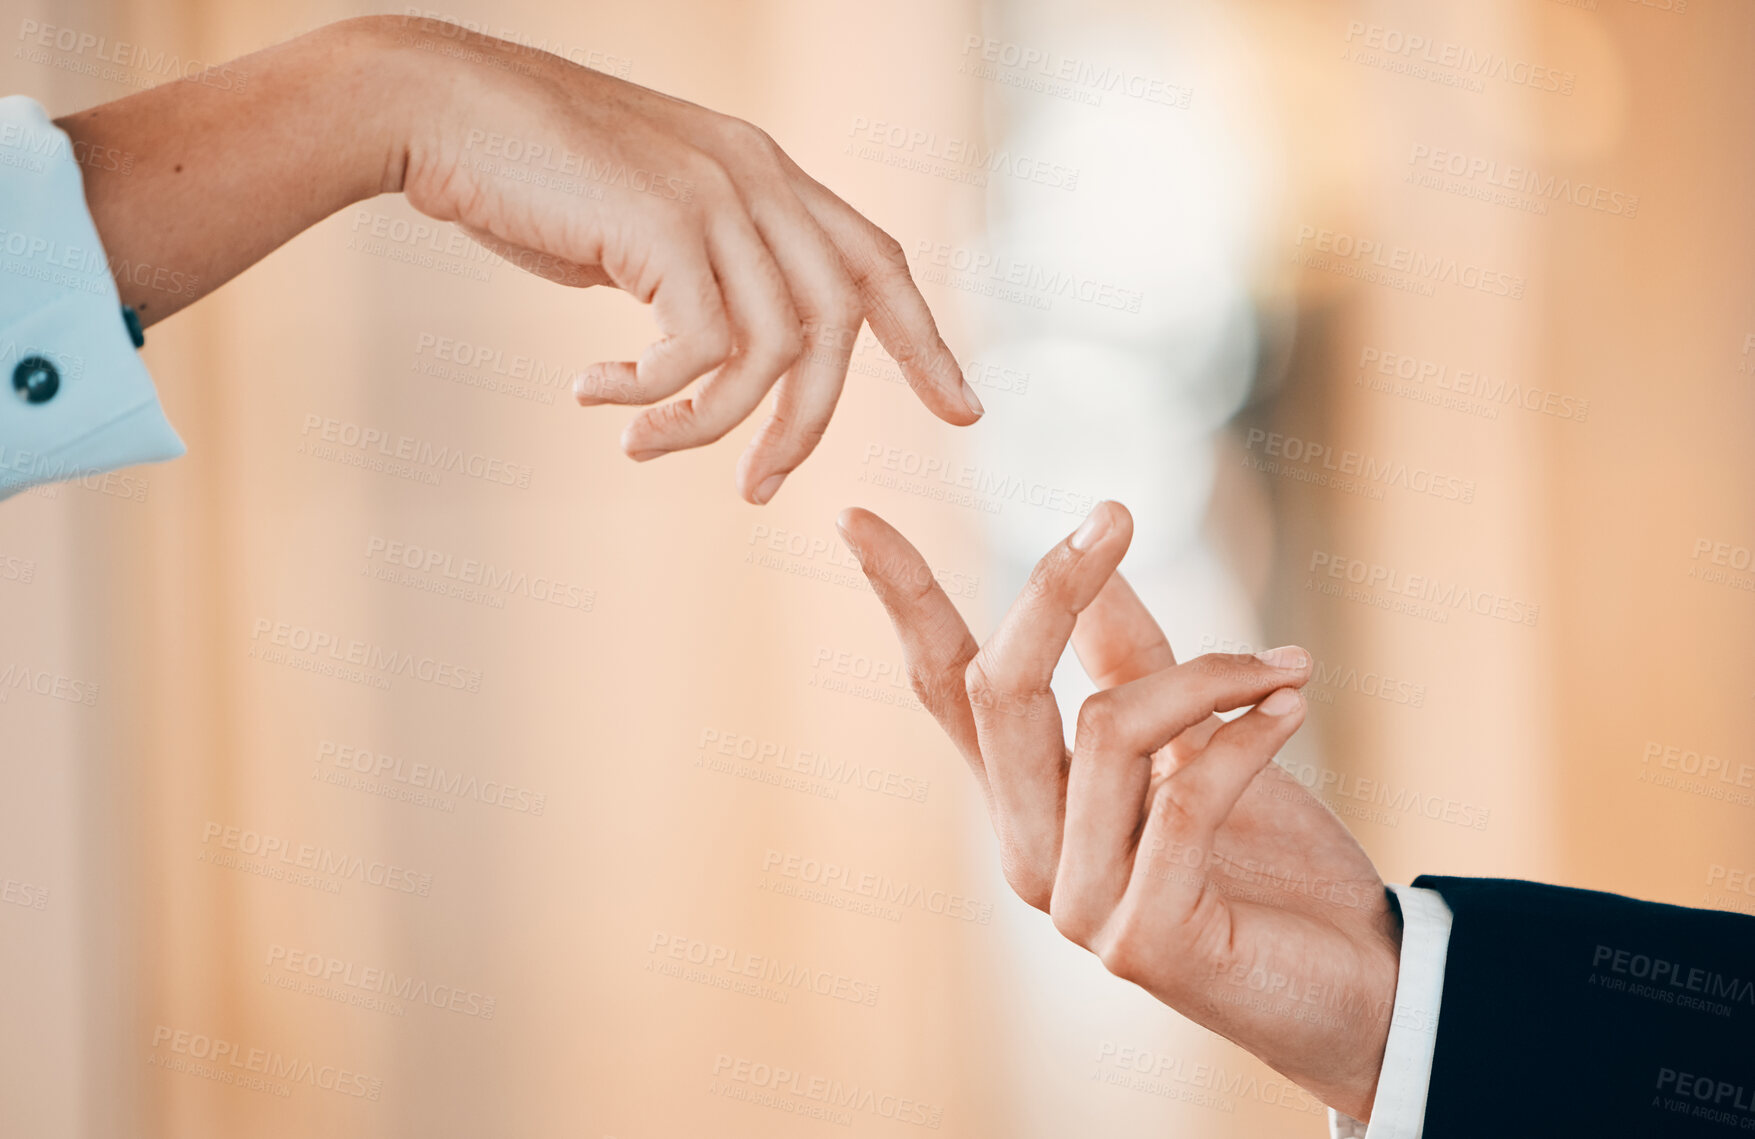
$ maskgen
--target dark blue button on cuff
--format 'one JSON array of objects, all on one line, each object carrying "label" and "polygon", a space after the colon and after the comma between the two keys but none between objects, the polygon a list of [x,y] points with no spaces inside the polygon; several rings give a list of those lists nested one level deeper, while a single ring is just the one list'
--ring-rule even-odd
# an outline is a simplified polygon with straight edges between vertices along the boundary
[{"label": "dark blue button on cuff", "polygon": [[143,329],[136,311],[129,306],[124,305],[121,309],[122,317],[132,343],[136,349],[143,347],[145,340]]},{"label": "dark blue button on cuff", "polygon": [[54,397],[59,388],[60,376],[54,364],[42,356],[34,355],[21,359],[12,372],[12,383],[16,393],[32,405],[46,402]]}]

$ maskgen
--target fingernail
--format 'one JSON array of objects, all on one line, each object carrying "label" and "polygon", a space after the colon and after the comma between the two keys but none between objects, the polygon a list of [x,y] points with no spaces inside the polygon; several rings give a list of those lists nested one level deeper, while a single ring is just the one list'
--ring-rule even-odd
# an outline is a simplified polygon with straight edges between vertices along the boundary
[{"label": "fingernail", "polygon": [[668,453],[665,449],[648,449],[646,450],[633,451],[628,453],[630,458],[637,462],[645,462]]},{"label": "fingernail", "polygon": [[985,415],[985,408],[966,379],[962,383],[961,393],[964,401],[971,412],[978,417]]},{"label": "fingernail", "polygon": [[1099,503],[1072,535],[1069,544],[1072,549],[1080,551],[1088,550],[1109,531],[1111,524],[1107,511],[1103,509],[1104,503]]},{"label": "fingernail", "polygon": [[1271,694],[1256,707],[1269,716],[1284,716],[1296,710],[1302,702],[1299,693],[1293,688],[1281,688]]},{"label": "fingernail", "polygon": [[860,547],[850,534],[847,524],[847,516],[848,512],[844,510],[837,517],[835,523],[838,535],[846,546],[858,560],[863,560],[863,553]]},{"label": "fingernail", "polygon": [[762,482],[756,490],[754,496],[756,504],[765,504],[771,500],[787,477],[785,473],[778,473],[770,476]]},{"label": "fingernail", "polygon": [[576,401],[583,406],[593,406],[605,402],[591,393],[592,383],[591,378],[592,372],[582,372],[573,377],[572,386]]},{"label": "fingernail", "polygon": [[1289,670],[1301,669],[1309,663],[1309,654],[1298,646],[1288,645],[1274,648],[1255,654],[1258,660],[1274,668]]}]

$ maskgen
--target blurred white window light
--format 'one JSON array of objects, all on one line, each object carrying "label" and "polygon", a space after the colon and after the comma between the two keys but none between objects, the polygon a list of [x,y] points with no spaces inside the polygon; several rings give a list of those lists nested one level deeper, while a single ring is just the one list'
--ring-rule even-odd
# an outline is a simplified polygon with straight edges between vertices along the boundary
[{"label": "blurred white window light", "polygon": [[[985,235],[976,241],[1029,300],[956,293],[979,333],[974,359],[1007,375],[1029,376],[1023,396],[989,398],[990,428],[973,434],[971,461],[999,484],[1024,490],[985,518],[992,558],[983,627],[992,628],[1038,558],[1077,525],[1087,504],[1109,497],[1133,511],[1137,532],[1123,569],[1185,660],[1219,637],[1260,644],[1259,624],[1249,592],[1210,541],[1214,528],[1252,531],[1227,545],[1267,553],[1273,544],[1264,510],[1209,520],[1220,432],[1245,402],[1258,373],[1260,313],[1248,279],[1274,187],[1262,126],[1248,107],[1242,38],[1214,25],[1230,19],[1220,6],[1191,5],[1141,21],[1071,27],[1064,8],[1014,1],[990,10],[989,37],[1003,45],[1049,44],[1049,75],[1070,59],[1062,93],[1023,82],[985,83],[992,149],[1078,171],[1075,190],[990,174]],[[1125,1033],[1131,1044],[1211,1057],[1214,1039],[1103,972],[1096,961],[1053,935],[1046,921],[1012,906],[1001,908],[1007,993],[1025,994],[1010,1040],[1061,1040],[1065,1048]],[[1052,1071],[1065,1057],[1021,1046],[1016,1080],[1039,1100],[1056,1100]],[[1099,91],[1113,76],[1134,89],[1193,88],[1186,109],[1108,88],[1097,103],[1068,91],[1081,77]],[[1070,651],[1056,673],[1055,692],[1068,726],[1092,688]],[[1029,1114],[1047,1135],[1066,1125],[1075,1103],[1038,1102]],[[996,867],[988,826],[971,821],[972,866]],[[1150,1114],[1177,1111],[1160,1105],[1140,1108]]]}]

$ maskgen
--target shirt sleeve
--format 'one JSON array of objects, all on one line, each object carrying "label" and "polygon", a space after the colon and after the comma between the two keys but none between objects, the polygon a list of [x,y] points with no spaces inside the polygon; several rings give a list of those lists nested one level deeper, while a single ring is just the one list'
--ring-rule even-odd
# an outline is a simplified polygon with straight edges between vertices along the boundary
[{"label": "shirt sleeve", "polygon": [[1333,1139],[1421,1139],[1432,1066],[1453,913],[1437,891],[1408,886],[1390,886],[1400,903],[1403,919],[1402,945],[1392,1020],[1369,1125],[1330,1109],[1330,1128]]},{"label": "shirt sleeve", "polygon": [[110,268],[85,200],[79,160],[72,143],[35,101],[23,96],[0,97],[0,385],[0,499],[35,485],[181,455],[186,448],[165,418],[150,377],[137,354]]}]

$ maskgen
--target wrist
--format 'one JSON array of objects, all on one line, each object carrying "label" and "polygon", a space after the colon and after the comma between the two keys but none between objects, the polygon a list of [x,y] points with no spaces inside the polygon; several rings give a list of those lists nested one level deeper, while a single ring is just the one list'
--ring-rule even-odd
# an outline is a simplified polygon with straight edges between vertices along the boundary
[{"label": "wrist", "polygon": [[330,26],[349,42],[349,64],[372,109],[369,144],[377,158],[372,193],[405,193],[412,173],[420,165],[443,167],[449,160],[445,141],[447,122],[458,109],[478,107],[509,74],[532,75],[541,67],[544,53],[428,17],[387,14],[353,18]]},{"label": "wrist", "polygon": [[374,15],[343,20],[310,33],[323,60],[323,98],[337,109],[338,140],[344,151],[351,203],[383,194],[403,191],[409,155],[421,123],[434,105],[432,83],[435,68],[424,20],[404,16]]},{"label": "wrist", "polygon": [[1387,1053],[1388,1041],[1395,1014],[1395,1000],[1399,981],[1402,926],[1400,910],[1394,895],[1390,894],[1392,911],[1385,919],[1382,940],[1365,954],[1366,985],[1371,995],[1369,1005],[1375,1014],[1368,1021],[1369,1029],[1363,1035],[1362,1068],[1350,1083],[1352,1094],[1347,1105],[1340,1108],[1361,1122],[1370,1120]]}]

